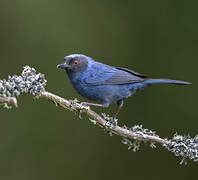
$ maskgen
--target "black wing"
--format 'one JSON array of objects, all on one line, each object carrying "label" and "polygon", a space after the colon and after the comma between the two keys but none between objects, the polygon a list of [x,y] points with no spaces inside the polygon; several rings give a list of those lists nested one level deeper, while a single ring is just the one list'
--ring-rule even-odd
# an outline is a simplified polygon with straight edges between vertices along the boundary
[{"label": "black wing", "polygon": [[120,67],[116,67],[116,69],[122,70],[130,73],[136,76],[143,78],[148,78],[148,76],[134,71],[129,69]]}]

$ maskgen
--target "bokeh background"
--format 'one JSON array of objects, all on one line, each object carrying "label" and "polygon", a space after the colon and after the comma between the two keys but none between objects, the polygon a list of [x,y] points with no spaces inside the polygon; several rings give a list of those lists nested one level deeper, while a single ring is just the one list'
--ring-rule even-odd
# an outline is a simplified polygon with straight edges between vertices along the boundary
[{"label": "bokeh background", "polygon": [[[30,65],[46,75],[48,81],[47,90],[67,98],[72,99],[76,97],[80,100],[85,100],[74,91],[63,71],[55,69],[57,64],[63,62],[63,56],[73,53],[82,53],[108,64],[130,68],[153,77],[163,77],[191,81],[193,85],[184,87],[170,86],[154,86],[137,93],[134,97],[126,100],[125,105],[119,116],[120,124],[131,126],[137,124],[142,124],[147,128],[154,130],[162,137],[172,137],[174,133],[196,135],[198,131],[197,109],[198,103],[197,86],[198,46],[198,22],[197,1],[185,1],[129,0],[124,1],[118,0],[102,0],[98,1],[90,0],[79,1],[73,0],[58,0],[54,1],[44,0],[0,0],[0,79],[6,78],[10,74],[20,74],[24,65]],[[197,163],[189,161],[187,166],[178,164],[182,160],[158,145],[157,149],[152,149],[147,145],[142,145],[140,151],[134,153],[121,143],[121,139],[115,136],[111,137],[89,122],[86,117],[81,120],[71,112],[66,111],[43,99],[35,100],[29,94],[19,97],[19,108],[7,109],[0,108],[0,179],[7,180],[42,180],[83,179],[87,180],[112,179],[150,179],[154,180],[181,179],[197,179]],[[105,112],[111,114],[116,105],[112,105],[109,109],[94,108],[98,113]]]}]

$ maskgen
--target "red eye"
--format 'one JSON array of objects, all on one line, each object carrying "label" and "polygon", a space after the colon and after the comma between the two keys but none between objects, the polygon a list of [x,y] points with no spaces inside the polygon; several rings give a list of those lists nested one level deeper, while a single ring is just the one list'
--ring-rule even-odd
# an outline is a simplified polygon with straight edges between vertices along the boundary
[{"label": "red eye", "polygon": [[74,65],[78,65],[78,61],[76,59],[74,62]]}]

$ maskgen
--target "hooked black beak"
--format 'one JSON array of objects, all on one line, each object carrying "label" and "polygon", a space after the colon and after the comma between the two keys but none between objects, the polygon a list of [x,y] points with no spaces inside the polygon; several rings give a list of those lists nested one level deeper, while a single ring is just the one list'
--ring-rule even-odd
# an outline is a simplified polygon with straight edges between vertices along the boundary
[{"label": "hooked black beak", "polygon": [[66,69],[70,67],[68,64],[64,63],[63,64],[59,64],[58,63],[57,68]]}]

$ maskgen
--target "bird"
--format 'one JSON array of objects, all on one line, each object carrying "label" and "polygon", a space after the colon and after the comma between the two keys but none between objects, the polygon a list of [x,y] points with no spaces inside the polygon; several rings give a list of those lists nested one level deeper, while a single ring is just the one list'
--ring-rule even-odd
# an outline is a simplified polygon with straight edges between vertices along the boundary
[{"label": "bird", "polygon": [[137,91],[154,84],[168,84],[185,85],[192,84],[188,82],[176,80],[166,79],[157,79],[149,78],[148,76],[126,68],[120,67],[116,67],[112,66],[96,61],[92,58],[88,56],[81,54],[72,54],[64,57],[64,61],[62,64],[58,64],[57,67],[65,70],[67,74],[74,89],[82,96],[90,100],[98,102],[99,103],[86,102],[82,102],[83,105],[89,106],[108,107],[112,103],[117,103],[117,108],[112,119],[116,119],[118,114],[123,106],[125,99],[135,94]]}]

